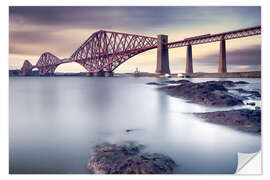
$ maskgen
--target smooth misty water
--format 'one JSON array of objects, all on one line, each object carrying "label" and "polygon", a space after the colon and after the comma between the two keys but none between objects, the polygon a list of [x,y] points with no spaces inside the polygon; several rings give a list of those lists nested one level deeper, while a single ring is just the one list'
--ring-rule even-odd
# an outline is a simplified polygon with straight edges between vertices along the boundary
[{"label": "smooth misty water", "polygon": [[[191,112],[201,112],[222,110],[231,108],[214,108],[188,103],[181,99],[171,97],[158,90],[156,86],[151,86],[144,84],[153,81],[161,82],[167,79],[141,78],[127,78],[113,77],[109,78],[95,77],[90,78],[84,77],[10,77],[10,138],[10,173],[88,173],[86,166],[89,160],[89,155],[94,145],[104,142],[110,142],[117,143],[125,141],[134,141],[146,145],[145,152],[156,152],[166,154],[176,161],[178,165],[174,173],[234,173],[237,166],[237,152],[252,153],[260,150],[261,142],[261,136],[245,133],[223,126],[207,123],[195,117]],[[248,85],[238,85],[242,88],[260,90],[260,79],[241,79],[253,83]],[[130,133],[126,133],[125,129],[138,129]],[[191,81],[205,81],[210,79],[194,79]],[[260,105],[260,100],[255,101]],[[240,79],[230,79],[235,81]]]}]

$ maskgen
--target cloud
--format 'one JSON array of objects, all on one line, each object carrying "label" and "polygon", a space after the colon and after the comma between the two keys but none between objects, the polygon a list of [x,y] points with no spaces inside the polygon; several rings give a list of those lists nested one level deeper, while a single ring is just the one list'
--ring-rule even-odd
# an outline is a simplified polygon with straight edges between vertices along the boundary
[{"label": "cloud", "polygon": [[[242,65],[242,66],[246,65],[253,66],[253,65],[257,66],[261,64],[261,46],[259,45],[254,45],[256,46],[252,46],[245,48],[241,49],[237,49],[229,51],[226,52],[226,56],[227,64],[238,65]],[[219,57],[219,54],[217,53],[213,54],[210,54],[197,59],[198,63],[201,62],[202,62],[205,64],[211,65],[216,65],[218,61]]]},{"label": "cloud", "polygon": [[224,20],[230,19],[229,24],[234,24],[245,19],[239,26],[243,25],[243,26],[255,24],[254,25],[260,24],[260,7],[204,7],[196,6],[192,7],[188,6],[170,7],[163,6],[147,7],[119,7],[115,6],[109,7],[104,6],[100,7],[93,6],[91,7],[67,7],[69,6],[61,7],[62,6],[48,7],[10,7],[10,20],[11,22],[15,21],[16,23],[23,24],[50,25],[56,28],[61,27],[71,28],[78,27],[82,28],[122,29],[133,31],[151,31],[161,27],[168,27],[177,25],[185,29],[204,25],[208,27],[210,23],[226,22]]},{"label": "cloud", "polygon": [[57,31],[49,31],[49,32],[45,30],[37,31],[36,30],[12,31],[9,32],[9,52],[13,54],[36,55],[41,55],[42,52],[48,51],[53,53],[57,56],[68,57],[95,31],[88,28],[88,30],[82,29],[62,29]]}]

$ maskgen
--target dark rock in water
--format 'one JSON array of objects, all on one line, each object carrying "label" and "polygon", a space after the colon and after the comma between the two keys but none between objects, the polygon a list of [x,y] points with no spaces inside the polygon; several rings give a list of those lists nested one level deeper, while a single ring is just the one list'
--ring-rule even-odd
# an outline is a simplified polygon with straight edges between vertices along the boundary
[{"label": "dark rock in water", "polygon": [[250,84],[248,82],[242,81],[239,81],[235,82],[235,84]]},{"label": "dark rock in water", "polygon": [[232,89],[239,92],[240,93],[249,94],[253,96],[258,97],[259,97],[260,99],[261,95],[259,92],[255,91],[251,91],[245,90],[241,88],[237,89]]},{"label": "dark rock in water", "polygon": [[200,113],[196,113],[194,114],[204,119],[209,122],[226,125],[237,128],[237,129],[242,130],[247,132],[260,133],[261,133],[261,111],[259,110],[242,109],[238,110],[220,111],[212,112]]},{"label": "dark rock in water", "polygon": [[247,105],[255,106],[257,104],[253,102],[249,102],[251,103],[247,103]]},{"label": "dark rock in water", "polygon": [[169,157],[162,154],[155,153],[151,154],[147,153],[141,153],[142,145],[135,145],[134,143],[130,143],[121,145],[112,144],[108,143],[103,143],[103,144],[96,146],[94,151],[91,155],[91,159],[88,164],[88,168],[91,173],[102,174],[165,174],[172,173],[174,168],[176,167],[176,163]]},{"label": "dark rock in water", "polygon": [[126,129],[125,131],[128,133],[135,130],[137,129]]},{"label": "dark rock in water", "polygon": [[184,79],[176,81],[173,80],[169,81],[164,81],[167,83],[171,84],[175,84],[188,83],[193,83],[187,80],[182,80]]},{"label": "dark rock in water", "polygon": [[228,87],[234,87],[235,85],[236,84],[232,81],[208,81],[204,83],[216,84],[221,85]]},{"label": "dark rock in water", "polygon": [[258,105],[257,107],[256,105],[255,110],[260,110],[261,109]]},{"label": "dark rock in water", "polygon": [[196,103],[215,106],[226,106],[243,105],[243,103],[242,99],[232,95],[232,94],[228,93],[228,91],[224,86],[224,85],[229,86],[233,86],[232,81],[206,81],[208,82],[194,83],[186,83],[175,86],[166,86],[159,89],[163,90],[172,96],[181,97],[190,101],[194,103]]},{"label": "dark rock in water", "polygon": [[145,84],[150,85],[160,85],[158,86],[162,85],[163,85],[163,84],[155,82],[150,82]]}]

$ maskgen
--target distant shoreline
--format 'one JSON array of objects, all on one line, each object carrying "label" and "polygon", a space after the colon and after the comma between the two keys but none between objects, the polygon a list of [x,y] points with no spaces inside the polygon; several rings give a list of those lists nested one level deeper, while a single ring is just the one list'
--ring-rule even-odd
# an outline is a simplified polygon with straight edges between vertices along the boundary
[{"label": "distant shoreline", "polygon": [[261,71],[251,71],[249,72],[235,72],[219,73],[199,73],[187,74],[187,77],[192,78],[261,78]]},{"label": "distant shoreline", "polygon": [[235,72],[219,73],[195,73],[190,75],[191,78],[261,78],[261,71],[253,71],[249,72]]},{"label": "distant shoreline", "polygon": [[[119,77],[147,77],[166,78],[261,78],[261,71],[252,71],[248,72],[237,72],[217,73],[197,73],[187,74],[183,73],[177,74],[172,74],[168,75],[153,73],[144,72],[136,73],[114,73],[114,75],[112,76]],[[78,73],[56,73],[49,76],[76,76],[85,77],[90,75],[86,72],[82,72]],[[22,76],[20,72],[20,70],[9,70],[9,75],[10,77],[17,76]],[[29,76],[39,76],[38,72],[37,71],[33,71],[32,75]]]}]

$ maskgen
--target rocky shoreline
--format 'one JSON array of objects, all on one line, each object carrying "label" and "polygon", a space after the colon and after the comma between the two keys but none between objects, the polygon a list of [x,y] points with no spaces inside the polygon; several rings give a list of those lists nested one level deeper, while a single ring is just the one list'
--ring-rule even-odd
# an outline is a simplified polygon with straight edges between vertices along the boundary
[{"label": "rocky shoreline", "polygon": [[[242,81],[210,81],[195,83],[191,82],[187,80],[179,80],[177,81],[166,81],[161,84],[157,83],[148,83],[148,85],[156,85],[163,86],[158,89],[163,91],[172,96],[182,98],[192,103],[201,104],[209,106],[222,107],[226,107],[239,106],[244,105],[244,100],[251,99],[260,99],[261,95],[259,92],[255,91],[246,90],[238,87],[238,85],[249,84],[248,82]],[[203,119],[208,122],[224,125],[246,132],[260,134],[261,132],[261,112],[260,108],[253,102],[249,102],[245,104],[251,106],[256,106],[254,109],[243,109],[223,111],[210,112],[200,113],[193,113],[198,117]],[[242,93],[240,95],[235,93],[232,92]]]},{"label": "rocky shoreline", "polygon": [[[193,83],[187,80],[182,80],[178,81],[173,82],[171,81],[168,83],[173,84],[180,84],[178,85],[169,86],[161,87],[160,89],[173,96],[182,98],[188,100],[189,102],[213,106],[224,106],[222,107],[230,106],[241,105],[245,104],[243,102],[244,98],[241,97],[229,92],[229,90],[225,87],[234,87],[238,84],[244,84],[247,82],[240,81],[236,82],[230,81],[210,81],[197,83]],[[250,93],[247,90],[246,93]]]},{"label": "rocky shoreline", "polygon": [[195,113],[195,115],[201,118],[206,120],[208,122],[225,125],[245,132],[253,133],[257,134],[261,134],[261,110],[240,109],[239,110],[219,111],[213,112],[199,113]]},{"label": "rocky shoreline", "polygon": [[[178,165],[169,157],[165,155],[157,153],[146,153],[141,150],[145,147],[143,145],[132,142],[129,142],[124,144],[117,144],[105,143],[95,146],[94,150],[90,155],[91,159],[87,167],[90,173],[99,174],[168,174],[173,173],[174,168]],[[244,81],[239,81],[235,82],[231,81],[211,81],[195,83],[185,80],[172,81],[163,81],[162,83],[152,82],[146,83],[149,85],[155,85],[160,87],[158,89],[163,91],[172,96],[185,99],[190,102],[205,105],[219,107],[228,107],[244,105],[244,100],[251,98],[261,98],[260,92],[247,90],[238,87],[238,85],[249,84]],[[255,107],[255,109],[242,109],[222,111],[198,113],[194,113],[194,115],[208,122],[228,126],[249,133],[261,134],[261,111],[259,107]],[[247,105],[254,107],[257,103],[249,102]],[[126,129],[125,132],[129,133],[137,129]],[[234,92],[238,92],[238,95]]]},{"label": "rocky shoreline", "polygon": [[144,146],[140,144],[137,144],[133,142],[129,142],[125,144],[118,145],[116,144],[104,143],[96,146],[90,156],[91,158],[88,164],[88,168],[90,173],[99,174],[167,174],[172,173],[174,168],[176,167],[176,163],[169,157],[162,154],[156,153],[145,153],[141,152]]}]

